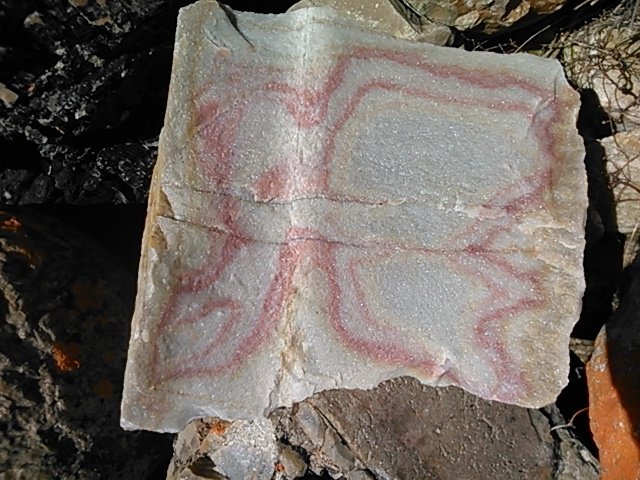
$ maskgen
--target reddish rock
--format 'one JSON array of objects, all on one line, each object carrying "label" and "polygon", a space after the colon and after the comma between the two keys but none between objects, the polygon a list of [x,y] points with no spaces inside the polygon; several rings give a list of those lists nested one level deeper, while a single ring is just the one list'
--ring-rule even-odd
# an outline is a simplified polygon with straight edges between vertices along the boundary
[{"label": "reddish rock", "polygon": [[602,480],[640,479],[640,277],[636,276],[617,311],[598,336],[593,354],[587,366],[587,375],[589,391],[591,429],[600,451],[601,470]]}]

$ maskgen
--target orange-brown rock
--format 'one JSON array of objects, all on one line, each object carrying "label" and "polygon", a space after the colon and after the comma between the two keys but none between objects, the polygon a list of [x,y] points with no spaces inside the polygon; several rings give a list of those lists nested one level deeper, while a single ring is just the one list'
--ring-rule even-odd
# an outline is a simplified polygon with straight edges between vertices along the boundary
[{"label": "orange-brown rock", "polygon": [[600,452],[601,470],[601,480],[640,479],[640,285],[640,277],[636,277],[621,303],[620,307],[598,336],[593,354],[587,365],[587,375],[589,391],[591,429]]}]

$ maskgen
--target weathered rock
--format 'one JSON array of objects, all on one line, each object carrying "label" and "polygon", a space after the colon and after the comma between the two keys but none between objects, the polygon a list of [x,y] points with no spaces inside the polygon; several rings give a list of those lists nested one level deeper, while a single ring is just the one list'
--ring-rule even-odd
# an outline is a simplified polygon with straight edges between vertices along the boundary
[{"label": "weathered rock", "polygon": [[51,218],[26,212],[0,212],[0,359],[0,477],[5,478],[51,479],[148,478],[167,444],[157,435],[122,432],[118,423],[129,319],[132,307],[133,280],[112,256],[84,236]]},{"label": "weathered rock", "polygon": [[616,131],[629,130],[640,126],[640,40],[637,34],[637,23],[640,18],[632,2],[621,2],[621,4],[608,14],[598,18],[578,30],[563,35],[559,43],[563,48],[562,56],[568,78],[580,88],[591,90],[596,94],[604,111],[610,116]]},{"label": "weathered rock", "polygon": [[519,0],[515,1],[505,0],[488,1],[480,0],[467,1],[429,0],[395,0],[394,3],[398,5],[401,10],[408,9],[428,21],[436,24],[452,26],[459,30],[477,29],[486,33],[494,33],[509,27],[528,17],[546,15],[557,11],[565,4],[567,0]]},{"label": "weathered rock", "polygon": [[280,473],[282,478],[297,478],[303,475],[307,472],[308,466],[302,455],[288,445],[281,445],[278,458],[278,462],[276,465],[276,474]]},{"label": "weathered rock", "polygon": [[81,205],[92,204],[111,204],[142,203],[146,199],[150,176],[157,152],[157,142],[153,139],[148,141],[139,141],[102,147],[78,147],[50,144],[41,145],[40,151],[52,161],[49,173],[37,173],[24,169],[8,169],[0,172],[0,187],[3,203],[13,205],[45,204],[49,202]]},{"label": "weathered rock", "polygon": [[264,418],[254,421],[240,421],[230,422],[214,417],[191,422],[177,437],[174,446],[174,456],[167,475],[167,480],[184,480],[192,478],[217,478],[216,475],[231,479],[269,480],[273,476],[277,455],[277,450],[273,426],[270,421]]},{"label": "weathered rock", "polygon": [[567,382],[569,333],[579,314],[584,284],[582,267],[586,189],[582,142],[574,127],[578,95],[566,84],[559,62],[526,55],[505,56],[441,48],[362,31],[362,25],[325,8],[300,9],[277,17],[238,13],[232,18],[214,1],[202,1],[181,12],[170,98],[150,202],[128,364],[122,418],[123,427],[178,431],[191,419],[207,414],[228,419],[253,419],[327,388],[368,388],[405,373],[434,385],[456,384],[483,397],[529,406],[551,403]]},{"label": "weathered rock", "polygon": [[594,341],[572,337],[570,341],[570,349],[576,356],[580,361],[582,365],[586,364],[593,351],[594,347]]},{"label": "weathered rock", "polygon": [[168,85],[173,35],[178,8],[189,0],[124,1],[120,0],[78,2],[1,0],[0,8],[0,80],[3,84],[0,106],[0,149],[4,152],[0,183],[3,204],[18,205],[33,203],[122,203],[139,202],[146,197],[155,150],[152,145],[160,130]]},{"label": "weathered rock", "polygon": [[595,348],[586,370],[589,389],[589,415],[594,439],[599,449],[603,480],[631,479],[640,477],[640,386],[640,278],[637,264],[632,267],[635,276],[621,300],[620,305],[614,314],[607,322],[596,340]]},{"label": "weathered rock", "polygon": [[[354,480],[397,479],[436,479],[440,480],[534,478],[538,480],[594,480],[598,478],[598,463],[584,446],[574,437],[556,408],[550,406],[541,411],[485,401],[454,387],[439,389],[425,386],[410,378],[400,378],[388,382],[370,391],[333,390],[320,393],[290,408],[277,410],[272,416],[280,446],[277,461],[271,467],[275,479],[293,479],[304,473],[307,466],[314,474]],[[233,422],[207,420],[192,423],[179,434],[176,443],[173,464],[180,467],[171,471],[168,480],[204,478],[218,478],[222,471],[212,459],[229,457],[230,451],[216,451],[219,441],[210,442],[210,438],[224,436],[226,442],[250,443],[254,437],[250,431],[231,433]],[[251,473],[247,471],[229,479],[249,478]],[[244,458],[261,458],[255,453]]]},{"label": "weathered rock", "polygon": [[350,478],[357,472],[370,473],[372,478],[410,478],[450,480],[464,478],[512,479],[517,478],[556,479],[598,479],[597,461],[567,430],[551,428],[563,419],[552,406],[545,412],[482,400],[455,387],[436,389],[421,385],[413,379],[403,378],[388,382],[371,391],[327,391],[293,407],[289,414],[279,418],[278,435],[310,454],[310,465],[317,474],[327,471],[337,478]]},{"label": "weathered rock", "polygon": [[8,88],[2,83],[0,83],[0,100],[2,100],[6,107],[10,107],[18,98],[17,94]]},{"label": "weathered rock", "polygon": [[365,0],[302,0],[294,5],[290,11],[313,6],[328,6],[345,15],[363,23],[367,29],[407,39],[427,42],[436,45],[447,45],[453,40],[453,33],[448,26],[431,22],[427,19],[405,13],[405,11],[393,5],[394,2],[387,0],[376,2]]},{"label": "weathered rock", "polygon": [[627,237],[624,256],[624,266],[629,265],[635,257],[638,250],[640,234],[640,127],[627,132],[621,132],[600,141],[605,150],[606,160],[606,167],[614,199],[617,226],[619,231]]}]

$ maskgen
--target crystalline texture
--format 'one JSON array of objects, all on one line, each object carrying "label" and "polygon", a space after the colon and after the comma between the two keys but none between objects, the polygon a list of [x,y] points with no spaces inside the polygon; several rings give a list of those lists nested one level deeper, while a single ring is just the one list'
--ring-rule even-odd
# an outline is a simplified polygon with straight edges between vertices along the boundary
[{"label": "crystalline texture", "polygon": [[574,126],[578,101],[556,61],[525,55],[508,56],[427,46],[368,32],[327,8],[308,8],[276,16],[228,12],[213,1],[201,1],[180,13],[169,102],[150,199],[124,392],[122,423],[125,427],[174,432],[198,415],[251,419],[327,388],[369,388],[388,378],[407,374],[433,385],[456,384],[482,397],[527,406],[539,406],[553,401],[567,379],[569,333],[578,316],[583,288],[582,258],[586,186],[582,145]]}]

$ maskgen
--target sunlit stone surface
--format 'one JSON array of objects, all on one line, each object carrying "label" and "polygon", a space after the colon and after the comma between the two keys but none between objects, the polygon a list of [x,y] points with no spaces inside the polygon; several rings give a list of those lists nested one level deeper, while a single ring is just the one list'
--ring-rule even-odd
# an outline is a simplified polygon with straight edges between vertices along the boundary
[{"label": "sunlit stone surface", "polygon": [[327,388],[369,388],[388,378],[409,374],[430,385],[458,385],[482,397],[525,406],[540,406],[553,401],[568,378],[568,334],[578,317],[583,289],[582,257],[586,187],[582,143],[574,126],[579,96],[567,85],[558,62],[526,55],[505,56],[428,46],[368,32],[324,8],[301,9],[277,17],[235,12],[233,21],[214,1],[202,1],[182,11],[179,22],[170,97],[150,199],[123,400],[122,423],[125,427],[174,432],[199,415],[251,419]]}]

